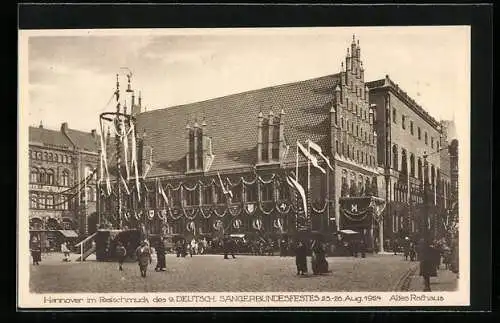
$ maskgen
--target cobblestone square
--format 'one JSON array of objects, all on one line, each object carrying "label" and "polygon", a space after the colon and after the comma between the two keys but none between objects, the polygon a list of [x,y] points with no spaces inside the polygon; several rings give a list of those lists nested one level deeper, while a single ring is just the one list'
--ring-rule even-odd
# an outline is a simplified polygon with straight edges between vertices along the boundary
[{"label": "cobblestone square", "polygon": [[[314,291],[318,292],[369,291],[390,291],[398,289],[401,282],[415,264],[404,260],[400,256],[388,255],[369,255],[365,258],[343,257],[327,257],[331,273],[319,276],[310,275],[302,277],[296,275],[295,257],[236,255],[236,259],[224,260],[222,255],[196,255],[192,257],[178,258],[173,255],[167,255],[167,272],[154,272],[155,258],[150,266],[146,278],[141,277],[136,263],[125,263],[123,272],[118,271],[118,265],[114,262],[87,261],[83,263],[75,262],[62,262],[60,257],[43,261],[39,266],[30,266],[30,291],[37,293],[60,293],[83,292],[93,293],[118,292],[297,292]],[[308,263],[310,271],[310,257]]]}]

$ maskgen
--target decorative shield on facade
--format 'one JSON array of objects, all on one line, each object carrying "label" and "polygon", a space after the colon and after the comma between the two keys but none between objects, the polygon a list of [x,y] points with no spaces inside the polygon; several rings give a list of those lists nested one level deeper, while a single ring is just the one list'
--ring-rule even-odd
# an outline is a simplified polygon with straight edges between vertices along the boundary
[{"label": "decorative shield on facade", "polygon": [[148,216],[150,220],[153,219],[155,213],[154,210],[149,210],[148,215]]},{"label": "decorative shield on facade", "polygon": [[242,221],[240,219],[236,219],[233,223],[233,228],[238,229],[242,226]]},{"label": "decorative shield on facade", "polygon": [[281,201],[277,203],[276,208],[278,212],[282,214],[286,214],[289,213],[291,206],[287,201]]},{"label": "decorative shield on facade", "polygon": [[162,227],[162,235],[164,235],[164,236],[169,234],[171,232],[171,228],[169,224],[165,223]]},{"label": "decorative shield on facade", "polygon": [[231,215],[233,216],[237,216],[241,214],[242,209],[241,205],[230,205],[228,208]]},{"label": "decorative shield on facade", "polygon": [[274,220],[273,221],[273,227],[281,231],[283,230],[283,220],[282,218],[278,218]]},{"label": "decorative shield on facade", "polygon": [[186,228],[188,232],[195,232],[195,230],[196,226],[194,221],[190,221],[186,224]]},{"label": "decorative shield on facade", "polygon": [[248,215],[252,215],[255,212],[256,208],[256,204],[254,203],[249,203],[245,205],[245,211]]},{"label": "decorative shield on facade", "polygon": [[213,224],[213,228],[217,231],[222,231],[223,229],[223,222],[220,220],[215,220]]},{"label": "decorative shield on facade", "polygon": [[261,230],[263,224],[261,219],[254,219],[252,224],[253,228],[257,230]]}]

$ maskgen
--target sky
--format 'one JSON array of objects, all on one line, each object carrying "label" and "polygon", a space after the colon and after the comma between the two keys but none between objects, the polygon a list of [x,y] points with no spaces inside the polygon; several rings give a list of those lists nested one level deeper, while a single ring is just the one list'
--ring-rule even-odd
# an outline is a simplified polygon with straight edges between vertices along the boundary
[{"label": "sky", "polygon": [[[470,31],[468,27],[355,27],[351,28],[296,28],[246,29],[110,30],[74,30],[23,32],[20,45],[22,83],[20,87],[28,100],[20,109],[30,125],[37,126],[42,122],[45,128],[58,129],[63,122],[68,122],[70,128],[86,131],[98,128],[98,116],[102,111],[115,111],[115,101],[109,101],[115,88],[116,74],[120,74],[122,85],[126,85],[125,66],[132,71],[132,86],[136,92],[141,92],[143,104],[150,110],[204,100],[235,93],[338,73],[354,34],[361,47],[361,56],[365,70],[365,81],[380,79],[388,75],[394,81],[436,119],[456,119],[468,112],[470,103],[470,47]],[[127,100],[130,107],[130,97],[122,96]]]}]

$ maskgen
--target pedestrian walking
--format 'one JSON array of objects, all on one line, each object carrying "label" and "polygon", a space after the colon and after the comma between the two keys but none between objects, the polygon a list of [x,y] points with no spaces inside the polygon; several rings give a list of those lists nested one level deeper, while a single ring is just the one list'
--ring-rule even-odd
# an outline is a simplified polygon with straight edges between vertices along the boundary
[{"label": "pedestrian walking", "polygon": [[328,267],[328,263],[326,260],[325,253],[325,249],[322,242],[317,239],[315,239],[312,243],[311,247],[312,253],[312,262],[311,260],[313,274],[320,274],[329,272]]},{"label": "pedestrian walking", "polygon": [[435,251],[429,243],[423,239],[420,239],[418,251],[420,263],[420,274],[423,278],[424,284],[424,292],[431,292],[430,283],[430,277],[436,277],[437,273],[435,259]]},{"label": "pedestrian walking", "polygon": [[165,271],[166,269],[166,259],[165,252],[166,254],[165,242],[163,237],[161,237],[155,249],[156,250],[157,260],[155,271]]},{"label": "pedestrian walking", "polygon": [[233,259],[235,259],[234,250],[235,249],[234,242],[228,235],[223,241],[224,259],[229,259],[228,256],[229,253],[231,255]]},{"label": "pedestrian walking", "polygon": [[116,249],[116,254],[119,266],[119,271],[123,271],[123,263],[126,257],[127,253],[126,249],[121,241],[118,241],[118,243]]},{"label": "pedestrian walking", "polygon": [[152,263],[152,253],[148,243],[145,239],[141,244],[136,250],[136,255],[140,271],[142,277],[146,277],[146,274],[148,265]]},{"label": "pedestrian walking", "polygon": [[296,264],[297,270],[297,275],[304,275],[308,272],[307,265],[307,248],[305,244],[301,241],[298,241],[297,245],[295,249]]},{"label": "pedestrian walking", "polygon": [[33,236],[30,245],[31,254],[33,259],[33,265],[39,265],[39,262],[41,262],[41,244],[37,236]]},{"label": "pedestrian walking", "polygon": [[63,261],[68,262],[70,261],[69,257],[70,255],[70,251],[68,247],[66,242],[63,242],[61,245],[61,252],[62,252],[64,257],[63,260]]}]

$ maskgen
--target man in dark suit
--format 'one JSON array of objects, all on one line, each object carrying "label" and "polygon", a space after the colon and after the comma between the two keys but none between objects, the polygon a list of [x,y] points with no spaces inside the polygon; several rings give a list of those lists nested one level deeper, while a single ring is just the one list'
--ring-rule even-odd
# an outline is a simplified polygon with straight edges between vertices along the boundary
[{"label": "man in dark suit", "polygon": [[225,259],[229,259],[227,254],[231,254],[232,258],[235,259],[234,251],[235,247],[235,245],[233,239],[228,235],[227,234],[224,238],[223,242],[224,258]]}]

